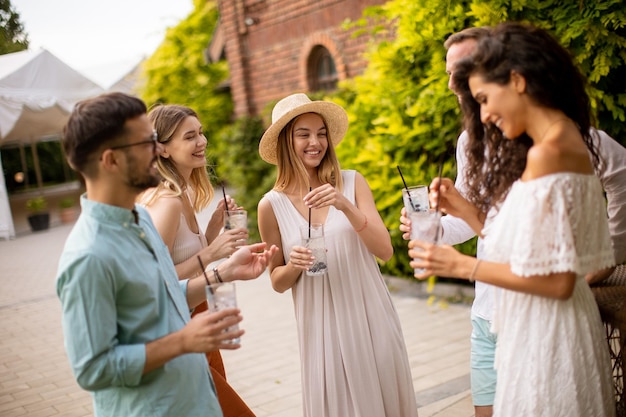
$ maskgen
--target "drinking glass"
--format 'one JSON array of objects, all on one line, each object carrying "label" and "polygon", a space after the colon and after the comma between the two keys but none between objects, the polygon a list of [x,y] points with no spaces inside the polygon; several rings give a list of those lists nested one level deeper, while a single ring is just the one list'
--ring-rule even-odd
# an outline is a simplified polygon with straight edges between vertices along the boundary
[{"label": "drinking glass", "polygon": [[[409,213],[409,218],[411,222],[411,229],[410,236],[411,240],[418,240],[425,241],[429,243],[438,243],[442,229],[440,224],[441,220],[441,213],[433,209],[425,211],[418,211]],[[413,273],[418,274],[424,273],[424,269],[420,268],[415,268]],[[418,258],[414,258],[414,261],[418,261]],[[414,248],[418,251],[422,249]]]},{"label": "drinking glass", "polygon": [[411,212],[419,212],[428,211],[430,207],[429,203],[428,192],[428,187],[425,185],[416,185],[418,186],[413,186],[402,189],[402,194],[404,206],[408,216]]},{"label": "drinking glass", "polygon": [[[217,312],[227,308],[236,308],[237,304],[235,282],[224,282],[222,283],[217,283],[206,286],[206,294],[209,312]],[[226,332],[239,330],[239,325],[237,324],[231,326],[224,330]],[[225,342],[227,343],[236,344],[240,344],[240,338],[236,338]]]},{"label": "drinking glass", "polygon": [[302,245],[311,250],[314,258],[314,264],[310,266],[306,273],[309,276],[317,276],[324,275],[328,269],[327,264],[326,247],[324,237],[324,229],[323,224],[315,223],[314,223],[300,227],[300,231],[302,240]]},{"label": "drinking glass", "polygon": [[224,230],[231,230],[237,228],[247,228],[247,210],[231,210],[225,212],[224,221]]},{"label": "drinking glass", "polygon": [[[248,226],[247,221],[247,210],[231,210],[225,211],[224,220],[224,230],[230,230],[239,228],[243,228],[247,229]],[[241,239],[237,241],[242,246],[246,244],[246,239]]]}]

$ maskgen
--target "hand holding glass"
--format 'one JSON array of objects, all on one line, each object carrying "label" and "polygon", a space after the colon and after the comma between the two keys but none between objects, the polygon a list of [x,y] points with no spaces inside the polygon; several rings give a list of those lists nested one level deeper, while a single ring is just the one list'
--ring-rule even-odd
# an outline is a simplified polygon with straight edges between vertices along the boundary
[{"label": "hand holding glass", "polygon": [[247,228],[247,210],[226,210],[224,218],[224,230],[231,230],[237,228]]},{"label": "hand holding glass", "polygon": [[[243,228],[247,229],[247,210],[226,210],[224,218],[224,230],[230,230],[239,228]],[[243,246],[246,242],[246,239],[241,239],[241,243]]]},{"label": "hand holding glass", "polygon": [[[411,229],[410,236],[411,240],[419,240],[431,243],[438,243],[441,230],[440,220],[441,222],[441,213],[432,209],[427,211],[413,212],[408,213],[411,224]],[[421,268],[414,268],[414,274],[421,274],[425,272],[425,270]],[[414,261],[420,261],[420,259],[414,258]],[[415,248],[416,251],[422,249]]]},{"label": "hand holding glass", "polygon": [[312,255],[314,258],[314,264],[310,266],[306,273],[309,276],[315,276],[324,275],[327,271],[327,264],[326,247],[324,237],[324,229],[323,224],[313,223],[312,224],[303,226],[300,227],[302,241],[302,245],[312,251]]},{"label": "hand holding glass", "polygon": [[[231,282],[226,282],[222,283],[218,283],[206,286],[206,294],[209,312],[217,312],[227,308],[236,308],[237,306],[235,283]],[[237,324],[231,326],[224,330],[226,332],[235,331],[239,330],[239,325]],[[225,342],[225,343],[238,344],[240,343],[240,338],[236,338]]]}]

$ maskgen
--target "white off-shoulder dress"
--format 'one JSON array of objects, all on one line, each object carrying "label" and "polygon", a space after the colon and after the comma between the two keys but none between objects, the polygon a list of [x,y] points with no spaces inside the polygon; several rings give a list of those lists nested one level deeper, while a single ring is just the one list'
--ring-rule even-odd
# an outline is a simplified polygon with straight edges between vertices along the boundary
[{"label": "white off-shoulder dress", "polygon": [[[304,417],[416,417],[417,410],[408,357],[399,319],[375,258],[368,250],[342,212],[331,206],[325,224],[325,240],[327,248],[328,272],[325,276],[307,276],[302,274],[292,290],[300,347]],[[300,244],[299,226],[306,226],[308,220],[299,213],[286,195],[272,190],[266,194],[276,216],[281,234],[283,254],[287,263],[292,246]],[[350,202],[355,203],[355,171],[342,171],[345,195]]]},{"label": "white off-shoulder dress", "polygon": [[562,272],[576,272],[577,278],[572,296],[566,301],[507,290],[497,291],[493,329],[499,335],[496,353],[497,385],[493,416],[502,417],[525,416],[566,417],[615,416],[615,403],[611,375],[611,365],[598,308],[593,295],[584,278],[585,274],[613,265],[614,257],[609,235],[605,204],[600,183],[596,176],[571,173],[559,173],[524,182],[518,180],[512,187],[498,214],[484,229],[485,260],[510,264],[513,273],[530,278],[534,276]]}]

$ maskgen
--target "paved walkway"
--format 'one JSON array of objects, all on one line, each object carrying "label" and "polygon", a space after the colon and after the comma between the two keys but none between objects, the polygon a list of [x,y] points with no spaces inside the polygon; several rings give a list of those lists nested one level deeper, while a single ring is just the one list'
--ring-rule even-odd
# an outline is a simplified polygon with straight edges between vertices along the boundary
[{"label": "paved walkway", "polygon": [[[22,416],[35,417],[59,416],[80,417],[93,415],[90,395],[79,388],[72,375],[64,351],[60,319],[60,305],[55,292],[55,277],[57,261],[71,225],[62,225],[43,232],[22,235],[12,241],[0,241],[0,377],[0,417]],[[264,274],[259,279],[238,285],[238,298],[244,319],[241,326],[247,331],[242,340],[243,347],[236,351],[224,351],[223,355],[230,382],[259,417],[301,417],[299,355],[291,297],[289,293],[279,294],[272,291],[268,276]],[[416,297],[404,291],[393,290],[392,295],[400,317],[407,346],[420,417],[471,417],[473,413],[469,391],[469,338],[470,332],[469,305],[451,305],[446,308],[429,306],[425,297]]]}]

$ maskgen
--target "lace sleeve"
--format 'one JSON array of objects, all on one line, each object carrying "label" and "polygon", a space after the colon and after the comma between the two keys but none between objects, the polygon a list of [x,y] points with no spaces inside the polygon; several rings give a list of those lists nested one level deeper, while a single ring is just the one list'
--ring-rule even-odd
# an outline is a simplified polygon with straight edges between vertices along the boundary
[{"label": "lace sleeve", "polygon": [[521,276],[542,275],[551,273],[571,271],[583,275],[614,264],[614,258],[609,235],[605,205],[599,182],[595,176],[572,174],[566,175],[553,175],[524,183],[520,183],[521,198],[517,207],[518,219],[511,219],[520,223],[514,238],[510,260],[512,272]]}]

